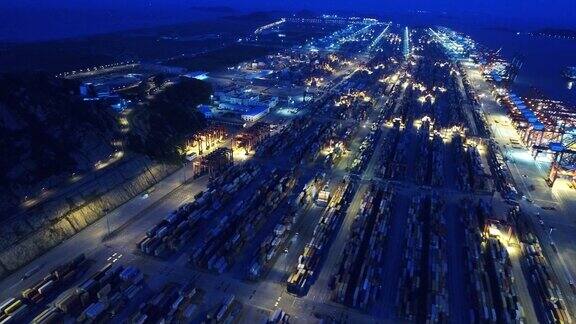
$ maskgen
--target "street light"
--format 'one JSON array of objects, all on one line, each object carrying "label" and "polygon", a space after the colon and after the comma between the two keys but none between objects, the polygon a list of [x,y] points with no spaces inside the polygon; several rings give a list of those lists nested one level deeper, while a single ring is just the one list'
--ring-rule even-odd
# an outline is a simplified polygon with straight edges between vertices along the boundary
[{"label": "street light", "polygon": [[284,254],[284,273],[286,276],[287,272],[287,258],[288,250],[286,247],[283,252]]}]

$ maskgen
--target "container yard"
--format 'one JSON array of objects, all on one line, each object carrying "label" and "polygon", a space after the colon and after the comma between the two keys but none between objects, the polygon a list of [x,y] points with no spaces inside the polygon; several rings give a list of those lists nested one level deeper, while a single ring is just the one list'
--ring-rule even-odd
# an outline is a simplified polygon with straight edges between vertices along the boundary
[{"label": "container yard", "polygon": [[414,321],[446,322],[449,317],[447,282],[447,269],[445,231],[445,220],[442,212],[443,202],[436,196],[414,198],[409,211],[408,226],[408,235],[406,241],[407,248],[404,258],[404,268],[399,287],[401,292],[398,299],[398,312],[401,317]]},{"label": "container yard", "polygon": [[[56,305],[72,312],[73,315],[77,315],[76,321],[89,323],[103,320],[105,321],[120,314],[128,303],[137,298],[144,288],[144,274],[137,268],[130,266],[126,267],[120,266],[114,267],[110,262],[93,275],[87,280],[80,284],[77,289],[69,294],[63,295]],[[73,304],[79,301],[84,308],[79,314],[73,314]]]},{"label": "container yard", "polygon": [[155,322],[170,323],[183,323],[190,322],[198,316],[198,305],[201,299],[202,292],[190,283],[182,285],[175,283],[168,283],[158,292],[149,297],[147,301],[140,304],[136,312],[129,316],[128,323],[151,323]]},{"label": "container yard", "polygon": [[248,201],[240,200],[233,208],[233,212],[222,218],[216,227],[210,230],[203,241],[196,245],[191,252],[191,262],[197,265],[219,273],[224,272],[234,260],[234,256],[249,242],[260,229],[265,221],[292,189],[294,185],[294,172],[282,175],[274,169],[267,180],[262,180],[258,189]]},{"label": "container yard", "polygon": [[184,246],[189,244],[199,229],[203,228],[212,220],[210,216],[222,209],[232,198],[234,194],[254,180],[259,173],[260,168],[250,164],[234,167],[222,173],[209,184],[209,190],[203,191],[197,194],[193,202],[182,205],[168,215],[161,221],[148,230],[145,235],[138,244],[138,248],[143,253],[157,257],[164,257],[178,251]]},{"label": "container yard", "polygon": [[[80,278],[90,265],[90,260],[87,260],[83,253],[71,261],[56,267],[47,273],[42,279],[31,286],[21,291],[20,296],[12,297],[2,302],[0,306],[0,322],[5,323],[19,323],[25,320],[48,303],[50,303],[59,293],[73,285],[73,282]],[[46,323],[56,320],[61,317],[59,311],[54,310],[50,311],[44,311],[33,320],[34,323]]]},{"label": "container yard", "polygon": [[247,155],[253,152],[258,146],[261,142],[265,140],[270,136],[271,132],[271,125],[263,122],[258,122],[248,128],[243,130],[235,136],[233,149],[238,151],[238,154],[243,154]]},{"label": "container yard", "polygon": [[[48,275],[43,283],[27,289],[22,292],[22,298],[12,298],[2,303],[1,308],[3,313],[2,323],[21,323],[25,321],[32,323],[56,323],[71,322],[86,323],[105,322],[119,315],[125,311],[127,305],[141,293],[145,284],[143,272],[134,267],[115,266],[110,262],[76,285],[70,284],[81,276],[80,271],[85,271],[87,259],[81,254],[71,262],[61,266]],[[77,277],[73,276],[78,270]]]},{"label": "container yard", "polygon": [[[561,208],[549,199],[534,199],[538,181],[511,160],[521,160],[496,138],[491,116],[485,113],[482,104],[490,93],[476,85],[474,65],[454,53],[455,48],[470,50],[467,39],[442,28],[407,28],[370,18],[323,16],[316,19],[291,17],[267,24],[238,42],[249,44],[275,44],[275,52],[210,73],[207,79],[215,89],[208,108],[222,115],[247,115],[246,107],[260,107],[266,111],[234,123],[214,117],[211,125],[188,140],[186,154],[195,176],[182,180],[178,173],[166,183],[147,189],[149,193],[110,213],[87,234],[80,233],[67,244],[11,278],[1,293],[0,324],[7,323],[367,323],[572,323],[574,283],[559,258],[564,254],[551,238],[561,218],[544,216]],[[282,45],[279,34],[307,26],[325,26],[316,30],[322,36],[296,45],[289,34],[291,46]],[[112,228],[115,235],[101,237]]]}]

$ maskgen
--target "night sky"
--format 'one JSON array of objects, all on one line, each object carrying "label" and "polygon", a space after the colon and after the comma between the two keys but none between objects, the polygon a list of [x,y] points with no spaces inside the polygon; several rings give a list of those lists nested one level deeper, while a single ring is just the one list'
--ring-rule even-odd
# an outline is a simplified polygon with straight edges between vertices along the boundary
[{"label": "night sky", "polygon": [[418,11],[424,11],[431,15],[441,14],[456,19],[468,17],[462,21],[483,23],[487,21],[495,25],[513,25],[518,28],[559,27],[576,28],[576,0],[412,0],[316,0],[312,1],[292,0],[96,0],[1,0],[0,5],[0,39],[28,40],[60,37],[70,35],[78,35],[162,24],[176,23],[204,18],[199,13],[188,10],[193,6],[225,6],[244,11],[285,9],[292,10],[308,9],[318,12],[340,12],[379,15],[395,19],[395,16],[409,16]]},{"label": "night sky", "polygon": [[121,9],[151,6],[182,7],[198,5],[240,7],[248,9],[291,9],[306,8],[318,10],[350,10],[350,8],[375,12],[391,10],[396,11],[419,10],[426,10],[438,12],[458,13],[467,12],[477,12],[501,16],[527,17],[547,20],[555,17],[568,22],[571,18],[576,26],[576,1],[572,0],[440,0],[415,0],[411,1],[401,0],[318,0],[312,1],[290,0],[165,0],[100,0],[96,1],[86,0],[2,0],[0,4],[0,8],[15,6],[34,8],[39,7],[68,8],[74,7],[79,8],[102,8]]}]

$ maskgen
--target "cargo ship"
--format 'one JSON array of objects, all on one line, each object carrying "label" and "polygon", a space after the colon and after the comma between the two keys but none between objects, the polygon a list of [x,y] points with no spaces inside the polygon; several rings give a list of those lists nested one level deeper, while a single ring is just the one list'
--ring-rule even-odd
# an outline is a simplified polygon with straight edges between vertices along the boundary
[{"label": "cargo ship", "polygon": [[572,80],[576,80],[576,66],[572,66],[566,68],[563,74],[565,78]]}]

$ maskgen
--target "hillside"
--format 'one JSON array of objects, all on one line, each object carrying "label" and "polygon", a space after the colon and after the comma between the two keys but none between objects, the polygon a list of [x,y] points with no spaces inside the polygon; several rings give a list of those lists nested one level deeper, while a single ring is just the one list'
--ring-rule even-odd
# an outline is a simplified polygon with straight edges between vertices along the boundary
[{"label": "hillside", "polygon": [[157,159],[174,159],[176,152],[175,147],[183,142],[185,137],[204,127],[206,123],[202,114],[198,112],[196,108],[199,104],[208,102],[212,93],[212,88],[208,83],[194,79],[182,78],[178,83],[167,88],[153,99],[146,105],[136,108],[130,122],[134,125],[130,135],[130,146],[135,150]]},{"label": "hillside", "polygon": [[106,104],[99,101],[83,101],[77,93],[79,88],[76,81],[57,79],[44,74],[37,73],[24,75],[6,74],[0,75],[0,153],[3,157],[0,162],[0,211],[17,213],[26,197],[40,197],[45,190],[58,190],[72,185],[71,180],[76,174],[84,178],[90,178],[96,175],[96,164],[107,159],[118,150],[124,150],[124,160],[139,155],[145,155],[157,161],[176,160],[176,147],[186,136],[205,126],[205,121],[195,108],[200,103],[208,101],[212,90],[207,83],[192,79],[184,79],[179,83],[168,87],[153,99],[134,108],[130,116],[133,125],[128,134],[128,145],[119,148],[113,144],[125,139],[116,120],[120,117]]},{"label": "hillside", "polygon": [[74,172],[89,170],[96,161],[111,154],[114,150],[110,143],[117,134],[113,116],[97,102],[84,102],[76,94],[78,87],[75,82],[51,78],[44,74],[35,74],[17,75],[5,74],[0,76],[0,153],[2,157],[0,164],[0,180],[3,184],[1,191],[10,191],[14,195],[26,195],[34,191],[33,187],[38,183],[60,175],[68,176]]}]

